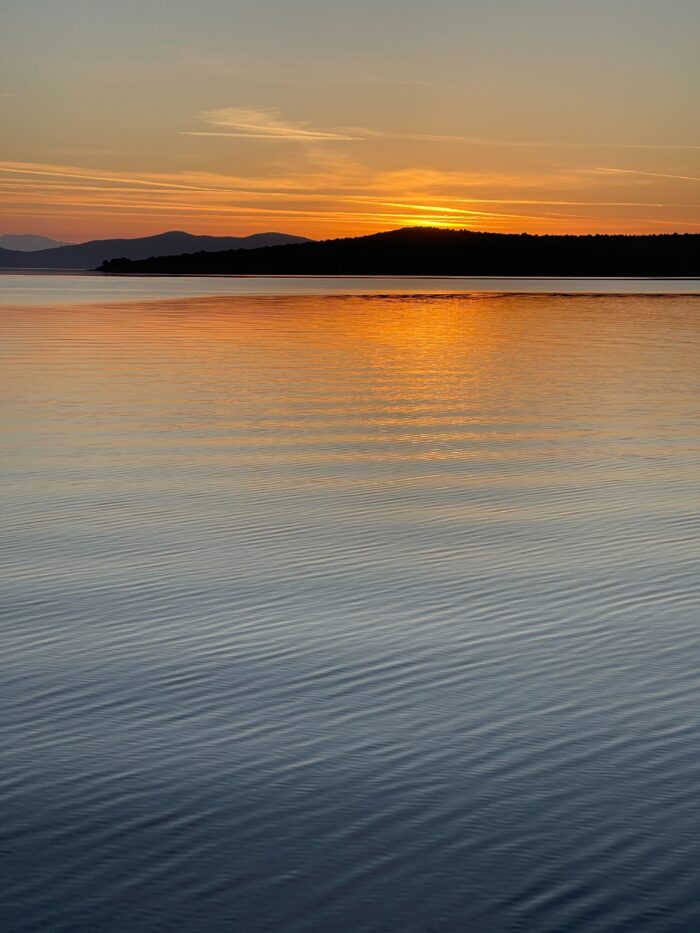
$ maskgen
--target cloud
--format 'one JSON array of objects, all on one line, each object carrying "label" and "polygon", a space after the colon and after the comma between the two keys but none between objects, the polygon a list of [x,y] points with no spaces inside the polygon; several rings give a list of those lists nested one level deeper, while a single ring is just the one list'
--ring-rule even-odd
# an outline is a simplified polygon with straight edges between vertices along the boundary
[{"label": "cloud", "polygon": [[517,173],[428,170],[424,168],[384,169],[354,160],[340,149],[320,144],[312,162],[290,160],[263,171],[237,175],[200,171],[149,172],[114,171],[62,164],[0,161],[0,197],[7,222],[22,223],[50,217],[53,224],[63,223],[73,236],[150,232],[176,226],[200,232],[252,232],[280,227],[313,236],[346,235],[417,224],[491,230],[525,230],[544,232],[639,231],[661,225],[685,230],[698,228],[697,210],[690,204],[669,203],[661,177],[653,190],[654,200],[638,201],[639,181],[634,175],[607,172],[587,167]]},{"label": "cloud", "polygon": [[299,142],[312,143],[380,140],[384,139],[420,142],[453,143],[471,146],[507,149],[564,150],[593,150],[597,149],[636,150],[665,150],[692,151],[700,149],[700,145],[690,144],[654,143],[577,142],[550,140],[520,140],[449,134],[395,132],[360,126],[329,130],[313,128],[309,121],[292,121],[283,117],[280,110],[273,108],[266,109],[243,107],[232,107],[203,111],[197,118],[218,129],[181,131],[181,135],[201,137],[215,137],[259,140],[277,142]]},{"label": "cloud", "polygon": [[354,130],[364,138],[385,138],[435,142],[453,142],[482,147],[523,149],[566,149],[579,150],[610,149],[700,151],[700,144],[669,144],[597,142],[572,142],[552,140],[514,140],[498,138],[460,135],[429,134],[419,133],[397,133],[376,131],[368,128],[358,128]]},{"label": "cloud", "polygon": [[617,174],[641,176],[645,177],[678,180],[683,181],[700,182],[700,177],[646,171],[608,167],[598,167],[593,171],[610,174]]},{"label": "cloud", "polygon": [[273,109],[259,109],[234,107],[206,111],[198,115],[200,119],[213,126],[226,128],[218,131],[184,131],[182,135],[199,136],[217,136],[254,139],[271,141],[322,142],[349,141],[359,138],[345,133],[314,129],[308,121],[293,121],[282,119],[280,111]]}]

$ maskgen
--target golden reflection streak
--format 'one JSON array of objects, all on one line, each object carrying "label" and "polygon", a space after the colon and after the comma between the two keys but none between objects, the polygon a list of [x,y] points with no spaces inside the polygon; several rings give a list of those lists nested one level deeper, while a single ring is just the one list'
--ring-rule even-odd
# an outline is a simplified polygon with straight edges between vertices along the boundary
[{"label": "golden reflection streak", "polygon": [[[639,359],[629,352],[630,326],[617,298],[577,299],[551,296],[545,313],[538,297],[483,295],[479,296],[194,298],[13,311],[7,308],[0,322],[5,346],[20,345],[30,326],[35,366],[15,372],[9,391],[31,398],[43,393],[45,406],[53,399],[89,398],[95,412],[134,411],[145,420],[131,430],[132,444],[167,448],[169,458],[190,458],[193,444],[232,464],[400,461],[475,460],[485,457],[516,462],[521,456],[517,446],[501,444],[503,437],[536,439],[542,427],[542,411],[549,426],[562,419],[584,440],[591,429],[581,425],[580,399],[572,389],[571,372],[575,371],[593,419],[617,419],[617,411],[638,410],[637,394],[630,394],[630,373],[638,372]],[[675,347],[667,366],[658,369],[659,391],[667,387],[670,405],[676,388],[666,377],[669,365],[684,381],[694,376],[697,362],[693,340]],[[653,304],[645,321],[650,346],[665,346],[669,312],[679,307],[671,299]],[[73,423],[69,428],[76,444],[94,450],[110,444],[110,433]],[[315,450],[307,450],[306,425],[310,398],[313,402]],[[514,397],[520,398],[521,417],[513,424],[503,412],[512,411]],[[596,460],[599,451],[583,447],[579,456]]]}]

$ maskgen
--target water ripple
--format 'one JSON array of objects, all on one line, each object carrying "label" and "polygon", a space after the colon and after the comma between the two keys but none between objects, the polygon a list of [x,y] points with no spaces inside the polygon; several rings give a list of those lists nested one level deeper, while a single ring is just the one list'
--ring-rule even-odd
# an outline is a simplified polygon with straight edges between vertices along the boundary
[{"label": "water ripple", "polygon": [[472,295],[214,297],[70,305],[0,309],[6,424],[1,709],[2,925],[11,932],[231,931],[459,933],[695,933],[700,922],[700,825],[695,798],[700,779],[698,517],[700,297]]}]

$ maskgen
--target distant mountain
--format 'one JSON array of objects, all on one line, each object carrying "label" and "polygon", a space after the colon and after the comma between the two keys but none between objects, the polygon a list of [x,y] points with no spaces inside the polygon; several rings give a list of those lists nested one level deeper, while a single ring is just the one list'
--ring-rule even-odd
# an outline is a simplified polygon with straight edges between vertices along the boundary
[{"label": "distant mountain", "polygon": [[160,257],[138,262],[120,259],[102,264],[100,271],[111,273],[199,274],[422,275],[615,276],[700,276],[700,234],[620,235],[571,236],[486,233],[428,228],[406,228],[390,232],[360,237],[271,247],[246,251],[202,252],[178,256]]},{"label": "distant mountain", "polygon": [[68,245],[63,241],[59,241],[43,236],[28,234],[0,234],[0,248],[23,252],[29,252],[53,248]]},{"label": "distant mountain", "polygon": [[69,245],[29,252],[0,248],[0,268],[80,270],[92,269],[104,262],[117,257],[132,260],[140,260],[155,256],[167,256],[202,250],[214,253],[224,250],[254,249],[262,247],[310,242],[305,238],[281,233],[261,233],[243,237],[227,237],[199,236],[177,231],[148,237],[129,239],[97,240],[75,245]]}]

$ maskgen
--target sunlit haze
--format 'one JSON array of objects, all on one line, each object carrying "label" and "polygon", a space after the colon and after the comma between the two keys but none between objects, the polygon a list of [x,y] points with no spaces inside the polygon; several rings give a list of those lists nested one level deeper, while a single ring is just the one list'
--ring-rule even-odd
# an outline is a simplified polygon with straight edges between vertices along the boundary
[{"label": "sunlit haze", "polygon": [[138,0],[25,0],[5,5],[0,15],[0,110],[3,127],[0,172],[3,205],[0,232],[31,232],[75,241],[110,236],[140,236],[175,229],[214,234],[244,234],[275,229],[318,238],[361,234],[411,225],[558,233],[699,231],[700,135],[698,124],[700,5],[696,0],[358,0]]}]

